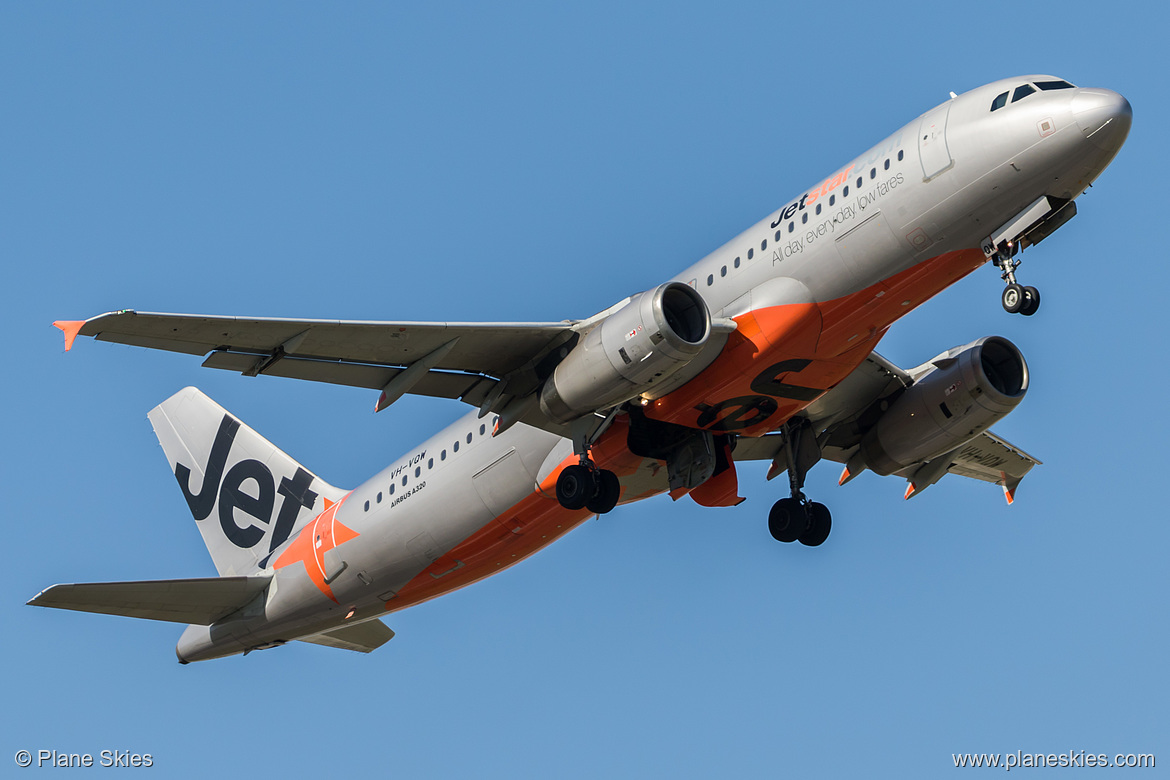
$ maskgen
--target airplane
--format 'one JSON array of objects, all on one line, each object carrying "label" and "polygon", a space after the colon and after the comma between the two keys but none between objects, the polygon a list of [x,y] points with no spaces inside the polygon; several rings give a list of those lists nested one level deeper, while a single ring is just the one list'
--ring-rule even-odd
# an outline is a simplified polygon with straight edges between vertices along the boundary
[{"label": "airplane", "polygon": [[78,337],[204,356],[203,365],[253,376],[287,377],[377,390],[376,412],[409,394],[458,399],[473,410],[351,491],[335,487],[308,470],[195,388],[182,389],[148,415],[219,574],[213,578],[53,585],[28,604],[188,624],[175,649],[181,664],[276,647],[292,640],[368,653],[395,635],[380,618],[500,572],[535,553],[596,514],[663,493],[713,508],[739,505],[737,462],[768,461],[768,480],[787,473],[790,490],[768,512],[769,531],[778,542],[820,546],[831,532],[831,512],[803,493],[807,472],[822,459],[842,463],[841,485],[865,471],[906,479],[909,500],[951,473],[999,485],[1010,504],[1023,477],[1040,462],[989,429],[1020,404],[1029,386],[1029,369],[1018,347],[999,335],[976,339],[905,371],[873,351],[893,322],[988,262],[1002,275],[1004,310],[1031,317],[1040,305],[1039,291],[1018,281],[1019,251],[1040,243],[1076,215],[1076,201],[1111,162],[1127,138],[1133,113],[1127,99],[1109,89],[1081,88],[1052,75],[1031,75],[997,81],[946,100],[783,203],[773,212],[666,283],[626,298],[588,319],[533,323],[382,322],[268,319],[117,311],[82,321],[58,321],[68,351]]}]

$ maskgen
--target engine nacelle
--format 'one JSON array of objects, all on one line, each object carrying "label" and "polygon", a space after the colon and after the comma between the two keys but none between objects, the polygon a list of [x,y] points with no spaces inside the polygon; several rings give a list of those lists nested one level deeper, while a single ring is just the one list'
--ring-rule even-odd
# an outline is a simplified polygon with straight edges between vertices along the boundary
[{"label": "engine nacelle", "polygon": [[930,362],[934,366],[903,392],[862,439],[860,451],[868,468],[884,476],[910,465],[938,457],[980,434],[1004,417],[1020,403],[1028,388],[1028,367],[1020,351],[1007,339],[993,335],[941,354]]},{"label": "engine nacelle", "polygon": [[672,282],[632,297],[627,303],[590,330],[559,364],[540,390],[541,410],[554,421],[567,422],[588,413],[626,401],[655,386],[682,368],[702,350],[711,334],[711,318],[705,302],[696,290],[682,283]]}]

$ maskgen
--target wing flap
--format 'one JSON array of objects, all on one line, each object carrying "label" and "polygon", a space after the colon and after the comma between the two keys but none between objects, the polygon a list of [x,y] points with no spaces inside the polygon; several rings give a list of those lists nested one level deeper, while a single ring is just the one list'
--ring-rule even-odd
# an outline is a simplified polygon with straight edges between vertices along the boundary
[{"label": "wing flap", "polygon": [[368,653],[382,646],[395,636],[395,632],[376,618],[368,621],[301,638],[298,641],[357,652]]},{"label": "wing flap", "polygon": [[270,578],[265,576],[241,576],[209,578],[99,583],[61,584],[49,587],[29,601],[28,605],[190,624],[210,625],[240,608],[264,591]]},{"label": "wing flap", "polygon": [[1013,503],[1016,489],[1026,474],[1036,465],[1042,465],[1042,462],[1015,446],[988,431],[963,445],[952,456],[948,472],[962,476],[1001,485],[1008,503]]},{"label": "wing flap", "polygon": [[[261,372],[265,375],[380,390],[404,370],[400,368],[348,362],[317,360],[293,357],[285,357],[268,364]],[[493,380],[477,374],[439,371],[429,372],[410,388],[412,394],[453,399],[464,398],[480,383],[495,384]],[[203,362],[204,367],[247,373],[267,361],[265,356],[219,350],[211,353]]]}]

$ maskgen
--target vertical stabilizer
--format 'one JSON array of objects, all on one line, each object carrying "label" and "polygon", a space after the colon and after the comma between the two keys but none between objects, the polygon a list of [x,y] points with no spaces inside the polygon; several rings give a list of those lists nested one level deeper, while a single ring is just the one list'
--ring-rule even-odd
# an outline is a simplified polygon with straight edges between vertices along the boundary
[{"label": "vertical stabilizer", "polygon": [[295,531],[325,509],[324,497],[336,503],[345,493],[324,482],[197,389],[188,386],[152,410],[148,416],[220,576],[248,575],[264,567],[270,555]]}]

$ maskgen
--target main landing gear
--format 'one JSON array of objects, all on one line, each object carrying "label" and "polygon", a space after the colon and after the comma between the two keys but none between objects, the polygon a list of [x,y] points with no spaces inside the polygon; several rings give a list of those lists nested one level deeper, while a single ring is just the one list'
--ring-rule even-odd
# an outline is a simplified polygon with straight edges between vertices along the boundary
[{"label": "main landing gear", "polygon": [[592,414],[570,422],[570,428],[574,451],[579,458],[579,463],[567,466],[563,469],[556,482],[556,493],[558,501],[563,508],[571,510],[587,509],[594,514],[606,514],[614,509],[620,497],[620,486],[618,478],[612,471],[598,468],[589,455],[590,447],[597,441],[612,422],[620,407],[614,407],[599,424]]},{"label": "main landing gear", "polygon": [[562,507],[572,510],[585,508],[595,514],[606,514],[614,509],[620,497],[620,485],[617,476],[611,471],[597,468],[591,460],[582,457],[582,462],[564,468],[557,480],[556,491],[558,501]]},{"label": "main landing gear", "polygon": [[1002,307],[1009,313],[1018,313],[1028,317],[1035,314],[1040,305],[1040,293],[1034,286],[1022,286],[1016,281],[1015,271],[1022,261],[1012,258],[1018,250],[1016,243],[1002,242],[991,259],[994,265],[1001,270],[1001,277],[1006,284],[1001,297]]},{"label": "main landing gear", "polygon": [[769,530],[777,541],[788,543],[798,541],[807,546],[813,547],[821,545],[827,538],[831,530],[831,513],[825,505],[809,501],[802,492],[808,469],[820,459],[820,453],[813,432],[805,420],[786,424],[784,431],[784,448],[792,496],[776,501],[769,513]]}]

